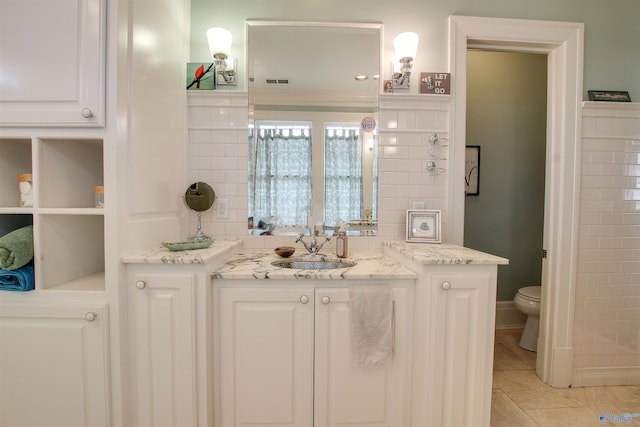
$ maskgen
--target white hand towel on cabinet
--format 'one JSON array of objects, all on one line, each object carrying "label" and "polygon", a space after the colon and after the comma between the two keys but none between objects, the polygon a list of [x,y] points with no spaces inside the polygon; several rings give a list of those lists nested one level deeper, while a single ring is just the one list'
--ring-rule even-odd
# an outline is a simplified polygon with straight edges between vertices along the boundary
[{"label": "white hand towel on cabinet", "polygon": [[360,366],[379,364],[386,362],[391,356],[393,351],[393,296],[391,286],[382,284],[367,284],[363,285],[349,285],[349,303],[351,318],[352,351],[354,364]]}]

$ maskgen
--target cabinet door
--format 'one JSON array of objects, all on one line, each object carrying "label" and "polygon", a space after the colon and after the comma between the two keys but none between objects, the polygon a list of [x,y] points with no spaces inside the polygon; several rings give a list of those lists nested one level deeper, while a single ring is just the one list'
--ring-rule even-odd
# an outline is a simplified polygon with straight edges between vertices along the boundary
[{"label": "cabinet door", "polygon": [[134,367],[135,425],[139,427],[173,427],[196,426],[195,329],[195,293],[196,277],[192,274],[140,274],[134,275],[130,291],[133,311],[130,318],[132,333],[131,345],[134,355]]},{"label": "cabinet door", "polygon": [[313,427],[313,324],[314,298],[312,289],[280,288],[221,288],[220,293],[221,327],[221,425],[227,427],[249,426],[254,427],[292,426],[299,427]]},{"label": "cabinet door", "polygon": [[433,410],[433,425],[462,426],[489,426],[492,379],[493,345],[495,322],[496,281],[495,272],[489,273],[471,273],[433,274],[431,282],[433,294],[432,319],[437,330],[433,331],[433,343],[435,355]]},{"label": "cabinet door", "polygon": [[105,0],[1,0],[0,5],[0,53],[3,77],[0,81],[0,125],[29,125],[96,126],[104,124],[105,36]]},{"label": "cabinet door", "polygon": [[110,397],[108,375],[108,312],[106,306],[74,306],[47,304],[40,305],[2,304],[0,308],[0,426],[23,427],[43,426],[52,427],[105,427],[109,425],[109,405]]},{"label": "cabinet door", "polygon": [[342,288],[316,290],[316,308],[315,331],[316,338],[315,381],[315,427],[360,426],[375,427],[408,426],[410,414],[409,381],[410,358],[408,348],[408,334],[410,334],[410,308],[407,288],[395,288],[393,292],[394,300],[394,349],[392,359],[383,365],[365,366],[355,366],[352,362],[349,303],[348,289]]}]

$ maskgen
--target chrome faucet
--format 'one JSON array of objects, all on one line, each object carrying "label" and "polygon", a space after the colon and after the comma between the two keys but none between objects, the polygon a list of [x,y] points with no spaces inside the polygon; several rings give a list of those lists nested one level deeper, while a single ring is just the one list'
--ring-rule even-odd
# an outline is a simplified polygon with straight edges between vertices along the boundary
[{"label": "chrome faucet", "polygon": [[319,245],[317,241],[316,236],[311,236],[311,242],[308,243],[303,240],[304,235],[300,234],[294,243],[302,242],[305,248],[309,253],[303,256],[316,256],[325,243],[329,242],[331,238],[330,236],[325,236],[325,241],[320,244]]}]

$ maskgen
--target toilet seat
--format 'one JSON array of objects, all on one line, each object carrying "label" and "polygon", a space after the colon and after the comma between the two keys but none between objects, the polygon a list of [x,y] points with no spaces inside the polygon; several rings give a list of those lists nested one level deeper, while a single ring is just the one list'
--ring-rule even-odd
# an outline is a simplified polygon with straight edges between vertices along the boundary
[{"label": "toilet seat", "polygon": [[517,293],[520,297],[526,300],[536,302],[540,302],[541,298],[541,286],[530,286],[524,287],[519,289]]}]

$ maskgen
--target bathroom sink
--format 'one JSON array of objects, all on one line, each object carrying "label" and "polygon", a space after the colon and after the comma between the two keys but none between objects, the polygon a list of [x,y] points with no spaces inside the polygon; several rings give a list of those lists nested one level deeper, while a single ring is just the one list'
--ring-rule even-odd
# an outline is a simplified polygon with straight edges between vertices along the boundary
[{"label": "bathroom sink", "polygon": [[356,266],[356,262],[338,259],[313,259],[295,258],[293,259],[280,260],[270,263],[277,267],[294,269],[317,270],[339,269]]}]

